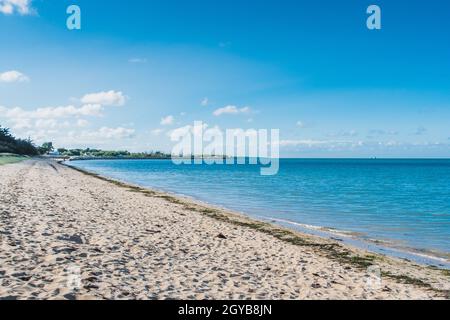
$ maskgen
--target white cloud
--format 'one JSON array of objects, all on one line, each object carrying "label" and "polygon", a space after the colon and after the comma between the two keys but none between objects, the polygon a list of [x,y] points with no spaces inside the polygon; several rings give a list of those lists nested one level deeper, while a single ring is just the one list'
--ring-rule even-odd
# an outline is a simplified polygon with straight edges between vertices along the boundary
[{"label": "white cloud", "polygon": [[90,124],[85,117],[103,116],[103,112],[106,105],[119,105],[123,103],[125,99],[121,92],[118,93],[111,91],[105,93],[86,95],[84,101],[95,101],[103,103],[92,104],[84,104],[80,106],[69,105],[54,107],[45,107],[29,110],[18,107],[9,108],[0,106],[0,122],[6,122],[6,126],[14,129],[16,134],[21,137],[29,137],[38,142],[45,140],[54,141],[63,145],[71,144],[74,145],[86,144],[99,145],[104,145],[104,141],[112,141],[120,139],[126,139],[134,137],[135,129],[123,127],[112,128],[104,126],[96,130],[80,130]]},{"label": "white cloud", "polygon": [[32,137],[35,141],[52,140],[62,142],[102,144],[102,140],[108,140],[130,138],[134,136],[135,130],[122,127],[115,128],[103,127],[95,131],[79,131],[75,129],[87,127],[90,123],[84,118],[87,117],[103,116],[104,106],[115,105],[122,105],[126,99],[121,92],[111,91],[87,95],[82,99],[86,102],[101,102],[99,103],[87,103],[80,106],[69,105],[53,107],[45,107],[29,110],[18,107],[9,108],[0,106],[0,122],[6,122],[7,126],[13,128],[18,135],[22,137]]},{"label": "white cloud", "polygon": [[234,115],[239,114],[245,114],[250,112],[250,108],[248,107],[239,108],[235,106],[231,105],[230,105],[222,108],[220,108],[214,111],[213,114],[215,116],[220,116],[226,114],[230,114]]},{"label": "white cloud", "polygon": [[10,108],[0,107],[1,114],[0,115],[1,118],[12,119],[48,119],[65,118],[77,116],[101,116],[102,106],[100,105],[84,105],[78,108],[71,105],[69,106],[51,107],[39,108],[35,110],[29,111],[23,109],[18,107]]},{"label": "white cloud", "polygon": [[35,111],[31,113],[34,117],[39,118],[64,118],[76,116],[100,116],[103,108],[100,104],[87,104],[78,108],[71,106],[56,107],[40,108]]},{"label": "white cloud", "polygon": [[304,139],[302,140],[282,140],[278,143],[280,147],[289,148],[307,149],[324,150],[331,151],[344,150],[348,150],[368,146],[368,143],[363,141],[336,140],[322,140]]},{"label": "white cloud", "polygon": [[400,133],[397,131],[393,130],[389,130],[375,129],[371,129],[373,130],[369,130],[369,135],[372,136],[392,135],[397,135]]},{"label": "white cloud", "polygon": [[101,128],[95,131],[86,131],[82,132],[81,137],[83,138],[87,138],[110,139],[123,139],[130,138],[134,137],[135,133],[134,129],[125,128],[121,127],[114,128],[106,127],[101,127]]},{"label": "white cloud", "polygon": [[[196,127],[190,125],[186,125],[186,126],[178,128],[175,129],[167,133],[167,134],[173,142],[174,141],[178,141],[179,138],[188,135],[195,134],[199,134],[199,132],[200,128],[194,128]],[[209,126],[207,124],[203,124],[203,129],[205,129]]]},{"label": "white cloud", "polygon": [[306,146],[310,146],[325,145],[330,143],[330,141],[313,140],[309,139],[310,140],[282,140],[278,143],[282,147],[289,147]]},{"label": "white cloud", "polygon": [[160,134],[164,132],[164,130],[162,129],[155,129],[151,131],[151,134],[155,136],[159,136]]},{"label": "white cloud", "polygon": [[360,147],[365,145],[365,142],[361,141],[337,140],[326,140],[304,139],[297,140],[279,140],[279,147],[292,148],[306,149],[327,150],[346,149]]},{"label": "white cloud", "polygon": [[38,129],[53,129],[57,127],[58,126],[58,122],[54,119],[40,119],[35,122],[35,127]]},{"label": "white cloud", "polygon": [[348,131],[343,131],[328,133],[327,136],[330,137],[354,137],[358,135],[358,132],[355,130],[350,130]]},{"label": "white cloud", "polygon": [[17,82],[27,82],[30,80],[29,77],[18,71],[14,70],[10,71],[9,71],[2,73],[0,73],[0,82],[10,83]]},{"label": "white cloud", "polygon": [[111,91],[86,94],[86,95],[82,97],[81,102],[84,104],[98,104],[104,106],[122,106],[126,103],[126,98],[123,94],[123,93],[119,91],[117,92],[113,90],[109,90]]},{"label": "white cloud", "polygon": [[297,125],[297,127],[301,128],[305,128],[305,124],[301,121],[298,121],[296,125]]},{"label": "white cloud", "polygon": [[[8,108],[0,106],[0,119],[5,119],[10,126],[14,129],[52,129],[65,128],[71,126],[70,122],[66,121],[62,122],[58,120],[63,119],[77,118],[83,116],[101,116],[102,106],[100,105],[84,105],[78,108],[70,105],[67,106],[39,108],[34,110],[29,111],[18,107],[12,108]],[[85,126],[87,121],[85,120],[79,119],[72,125],[80,127]]]},{"label": "white cloud", "polygon": [[374,129],[370,130],[369,129],[367,137],[368,139],[372,139],[384,136],[395,136],[399,135],[399,132],[394,130],[393,130]]},{"label": "white cloud", "polygon": [[203,106],[208,106],[209,102],[209,101],[208,97],[206,97],[202,99],[201,104]]},{"label": "white cloud", "polygon": [[206,123],[202,123],[202,126],[197,126],[187,125],[167,132],[167,136],[171,139],[170,140],[175,142],[179,140],[181,136],[182,137],[189,135],[200,137],[204,134],[216,132],[220,132],[220,128],[217,125],[213,127],[211,127]]},{"label": "white cloud", "polygon": [[162,118],[160,124],[163,125],[172,125],[175,119],[174,118],[172,115],[169,115],[169,116]]},{"label": "white cloud", "polygon": [[31,4],[32,0],[0,0],[0,13],[2,13],[6,15],[10,15],[15,13],[19,13],[21,15],[27,15],[32,14],[36,11],[31,7]]},{"label": "white cloud", "polygon": [[13,129],[32,129],[34,126],[31,120],[30,119],[26,119],[19,118],[15,119],[12,119],[11,122],[13,125]]},{"label": "white cloud", "polygon": [[78,119],[76,124],[78,128],[79,127],[85,127],[89,125],[89,122],[87,120],[83,119]]},{"label": "white cloud", "polygon": [[178,141],[179,137],[183,137],[191,133],[192,128],[194,128],[190,125],[188,125],[186,126],[174,129],[167,133],[167,134],[173,142],[174,141]]}]

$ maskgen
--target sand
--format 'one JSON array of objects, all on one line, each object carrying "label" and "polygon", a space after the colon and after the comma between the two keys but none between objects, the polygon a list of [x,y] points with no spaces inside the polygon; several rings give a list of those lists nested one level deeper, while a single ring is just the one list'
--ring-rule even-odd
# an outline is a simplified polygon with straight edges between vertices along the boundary
[{"label": "sand", "polygon": [[410,262],[374,255],[331,241],[291,232],[277,227],[259,223],[233,213],[203,206],[191,201],[94,177],[48,160],[29,160],[19,163],[0,166],[0,299],[276,299],[436,299],[449,298],[449,272],[416,265]]}]

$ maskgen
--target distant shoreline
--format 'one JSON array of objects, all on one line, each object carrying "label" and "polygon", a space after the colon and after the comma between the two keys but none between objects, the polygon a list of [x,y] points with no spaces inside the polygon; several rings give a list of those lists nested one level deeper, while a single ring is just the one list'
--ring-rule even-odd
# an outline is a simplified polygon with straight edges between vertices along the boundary
[{"label": "distant shoreline", "polygon": [[[286,158],[284,157],[280,157],[279,160],[366,160],[370,161],[397,160],[407,160],[416,161],[414,160],[423,161],[450,161],[450,158],[368,158],[363,157],[347,158],[336,158],[332,157],[328,158],[317,158],[313,157],[309,158],[301,157],[290,157]],[[74,159],[71,159],[71,161],[86,160],[170,160],[173,158],[170,156],[166,157],[157,157],[153,158],[151,157],[147,158],[133,157],[82,157]],[[204,159],[209,159],[222,158],[226,159],[231,157],[221,157],[205,156]],[[70,157],[64,157],[56,156],[49,158],[56,159],[66,159]],[[193,156],[191,157],[177,157],[177,159],[185,159],[194,158]]]},{"label": "distant shoreline", "polygon": [[[81,158],[61,158],[65,160],[63,161],[79,161],[98,160],[171,160],[171,158],[163,157],[150,158],[146,158],[128,157],[130,158],[124,157],[79,157]],[[53,159],[62,159],[60,158],[62,157],[56,157]]]},{"label": "distant shoreline", "polygon": [[[46,157],[48,158],[57,160],[70,161],[78,161],[101,160],[172,160],[175,158],[171,156],[163,157],[81,157],[83,156],[77,157],[65,157],[55,156],[53,157]],[[210,156],[206,157],[206,156],[202,158],[205,159],[227,159],[227,157],[218,157]],[[195,159],[195,157],[176,157],[176,159]]]}]

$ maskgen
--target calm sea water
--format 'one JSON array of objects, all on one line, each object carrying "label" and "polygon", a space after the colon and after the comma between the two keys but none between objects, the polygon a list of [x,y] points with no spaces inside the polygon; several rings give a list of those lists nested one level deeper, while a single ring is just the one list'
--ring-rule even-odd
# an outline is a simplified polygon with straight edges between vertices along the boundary
[{"label": "calm sea water", "polygon": [[273,176],[260,176],[259,166],[245,165],[175,165],[169,160],[106,160],[76,161],[69,164],[107,176],[145,186],[185,195],[254,216],[279,219],[296,223],[319,226],[357,233],[360,238],[394,242],[408,248],[445,253],[450,253],[450,160],[383,160],[281,159],[279,175]]}]

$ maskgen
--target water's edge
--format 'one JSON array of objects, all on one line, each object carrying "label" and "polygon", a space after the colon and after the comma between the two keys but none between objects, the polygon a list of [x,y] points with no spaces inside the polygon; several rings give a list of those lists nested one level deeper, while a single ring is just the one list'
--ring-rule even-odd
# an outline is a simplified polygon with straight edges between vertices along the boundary
[{"label": "water's edge", "polygon": [[89,170],[75,165],[68,162],[59,162],[63,165],[84,172],[91,173],[112,181],[117,181],[132,186],[138,186],[152,191],[164,193],[210,207],[224,210],[231,213],[236,213],[257,221],[264,222],[274,225],[290,229],[301,233],[339,242],[343,244],[370,252],[382,255],[410,261],[426,266],[432,266],[450,270],[450,261],[431,252],[418,252],[413,248],[405,248],[396,246],[394,242],[379,244],[377,240],[369,241],[360,237],[350,232],[326,228],[319,226],[308,225],[278,218],[261,216],[238,211],[190,196],[164,189],[151,187],[133,182],[119,179],[94,171]]}]

